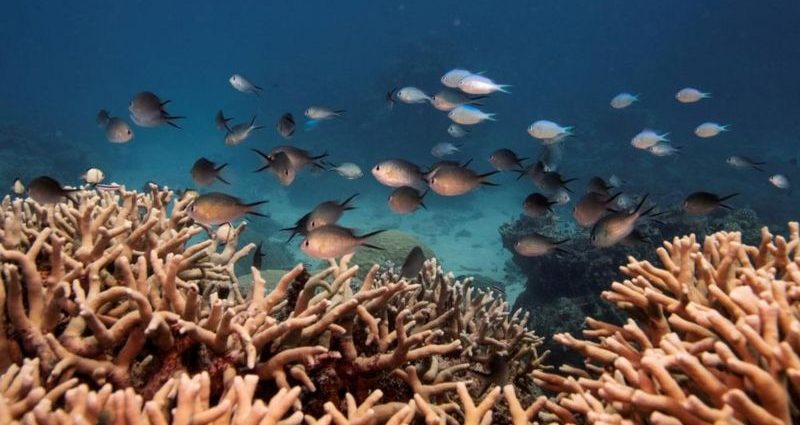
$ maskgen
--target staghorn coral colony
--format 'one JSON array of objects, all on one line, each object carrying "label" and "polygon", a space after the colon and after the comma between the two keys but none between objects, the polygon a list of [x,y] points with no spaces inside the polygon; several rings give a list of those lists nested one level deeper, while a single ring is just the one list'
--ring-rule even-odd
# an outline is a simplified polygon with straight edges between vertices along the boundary
[{"label": "staghorn coral colony", "polygon": [[503,299],[443,272],[434,258],[427,261],[417,279],[401,279],[394,269],[372,266],[361,281],[349,255],[312,274],[300,264],[269,286],[254,267],[252,289],[242,294],[234,268],[254,247],[237,245],[245,226],[236,227],[223,247],[185,216],[191,197],[178,198],[171,190],[151,186],[150,192],[81,190],[76,204],[39,205],[31,200],[5,198],[2,203],[0,294],[0,417],[1,423],[236,424],[450,424],[529,423],[664,424],[779,424],[797,421],[800,378],[800,232],[798,223],[790,223],[788,239],[762,230],[760,246],[746,245],[739,232],[717,232],[698,243],[694,235],[673,239],[655,252],[662,266],[630,257],[621,270],[628,278],[612,284],[602,297],[629,315],[624,325],[589,319],[582,339],[559,333],[554,340],[582,354],[583,367],[562,365],[557,372],[546,370],[540,338],[526,328],[529,317],[519,310],[512,313]]},{"label": "staghorn coral colony", "polygon": [[[542,340],[525,327],[528,318],[520,309],[512,314],[504,300],[442,272],[435,259],[427,261],[417,279],[401,279],[394,270],[371,267],[362,281],[354,279],[359,267],[348,265],[350,255],[311,275],[299,264],[269,288],[256,268],[251,292],[242,294],[233,268],[254,246],[236,247],[243,225],[235,229],[222,249],[185,215],[191,197],[178,198],[171,190],[151,186],[150,192],[82,190],[76,193],[77,204],[40,205],[31,200],[4,198],[2,205],[0,296],[0,423],[228,423],[245,424],[408,423],[423,419],[429,423],[503,423],[523,415],[521,406],[540,395],[531,373],[541,367],[546,354],[536,352]],[[510,405],[497,406],[502,387]],[[541,395],[545,408],[564,410]]]}]

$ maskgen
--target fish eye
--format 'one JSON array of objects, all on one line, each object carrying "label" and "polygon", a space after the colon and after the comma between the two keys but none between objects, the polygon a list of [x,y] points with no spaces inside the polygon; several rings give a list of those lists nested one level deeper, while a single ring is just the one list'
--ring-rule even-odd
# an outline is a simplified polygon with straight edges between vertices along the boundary
[{"label": "fish eye", "polygon": [[376,171],[380,171],[380,166],[378,165],[376,165],[375,168]]},{"label": "fish eye", "polygon": [[288,176],[289,175],[289,171],[287,170],[285,170],[284,173],[285,176]]},{"label": "fish eye", "polygon": [[308,240],[307,239],[304,243],[304,244],[307,248],[310,244]]},{"label": "fish eye", "polygon": [[127,134],[131,134],[131,130],[127,130]]}]

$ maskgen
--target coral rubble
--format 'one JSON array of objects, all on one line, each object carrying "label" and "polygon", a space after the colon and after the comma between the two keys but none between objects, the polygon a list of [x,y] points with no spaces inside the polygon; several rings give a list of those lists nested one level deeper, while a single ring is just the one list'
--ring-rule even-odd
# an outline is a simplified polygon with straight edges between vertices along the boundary
[{"label": "coral rubble", "polygon": [[[254,268],[252,289],[242,294],[234,268],[255,246],[237,247],[244,225],[234,228],[225,244],[202,237],[203,230],[185,215],[192,198],[175,199],[173,191],[151,185],[149,192],[83,190],[77,193],[77,204],[40,205],[31,200],[4,198],[0,229],[0,372],[0,420],[4,423],[248,423],[279,424],[411,423],[415,417],[429,423],[526,423],[539,412],[565,415],[567,411],[538,393],[531,373],[542,368],[541,339],[526,328],[527,314],[509,311],[507,303],[490,291],[473,288],[471,279],[460,281],[442,271],[435,259],[427,260],[418,279],[401,279],[395,270],[371,266],[362,280],[355,279],[359,266],[349,266],[350,255],[311,275],[299,264],[270,286]],[[507,402],[496,406],[502,392]]]},{"label": "coral rubble", "polygon": [[558,342],[581,353],[585,359],[584,368],[562,366],[562,374],[533,371],[539,385],[560,393],[557,402],[577,419],[596,424],[628,424],[647,423],[670,424],[796,424],[800,419],[797,403],[800,397],[800,225],[791,222],[788,237],[774,236],[764,227],[759,245],[744,244],[741,232],[720,232],[707,236],[700,244],[694,235],[672,239],[656,251],[661,266],[629,257],[627,265],[620,268],[628,279],[615,283],[601,296],[631,316],[622,327],[589,318],[582,339],[566,334],[555,335]]}]

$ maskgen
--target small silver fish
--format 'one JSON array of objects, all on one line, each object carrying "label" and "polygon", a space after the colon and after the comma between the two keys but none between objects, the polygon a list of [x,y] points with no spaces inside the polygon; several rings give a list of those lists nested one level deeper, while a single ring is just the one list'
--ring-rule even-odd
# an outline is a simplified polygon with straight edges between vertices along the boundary
[{"label": "small silver fish", "polygon": [[103,171],[97,168],[90,168],[85,171],[81,177],[86,183],[92,184],[96,184],[100,183],[105,179],[105,175]]},{"label": "small silver fish", "polygon": [[25,192],[25,186],[21,180],[20,178],[16,178],[13,183],[11,187],[12,192],[17,195],[23,195]]},{"label": "small silver fish", "polygon": [[667,142],[660,142],[646,149],[654,156],[661,157],[670,156],[675,155],[680,153],[682,146],[675,146]]},{"label": "small silver fish", "polygon": [[447,112],[463,104],[481,105],[480,100],[483,96],[476,97],[474,98],[453,90],[442,90],[431,97],[431,103],[434,108],[440,111]]},{"label": "small silver fish", "polygon": [[249,123],[242,123],[234,125],[226,134],[224,140],[226,145],[233,146],[241,144],[250,136],[253,131],[263,128],[263,126],[254,125],[256,117],[255,114]]},{"label": "small silver fish", "polygon": [[464,145],[457,145],[447,142],[443,142],[437,144],[432,147],[431,151],[431,155],[437,158],[440,158],[460,152],[459,148]]},{"label": "small silver fish", "polygon": [[456,68],[449,71],[442,76],[441,79],[442,84],[450,88],[458,88],[458,83],[463,79],[473,74],[469,71],[464,69],[460,69]]},{"label": "small silver fish", "polygon": [[464,137],[469,134],[469,131],[458,125],[454,123],[453,123],[448,126],[447,131],[449,135],[455,138],[460,138]]},{"label": "small silver fish", "polygon": [[734,155],[726,158],[726,163],[732,167],[739,169],[750,168],[754,169],[758,171],[765,171],[760,167],[766,164],[766,162],[756,161],[750,158],[742,156]]},{"label": "small silver fish", "polygon": [[259,96],[259,92],[263,89],[247,80],[246,78],[239,74],[234,74],[228,79],[231,86],[238,91],[245,93],[250,93]]},{"label": "small silver fish", "polygon": [[791,188],[791,185],[788,178],[784,175],[780,174],[776,174],[769,177],[769,182],[775,187],[780,189],[787,190]]},{"label": "small silver fish", "polygon": [[480,75],[472,74],[461,79],[458,83],[458,88],[466,93],[474,95],[487,95],[495,92],[510,93],[506,89],[512,86],[505,84],[499,84],[484,76]]},{"label": "small silver fish", "polygon": [[448,117],[457,124],[466,125],[472,125],[480,123],[486,120],[492,121],[496,121],[494,113],[487,113],[471,105],[460,105],[449,112]]},{"label": "small silver fish", "polygon": [[405,103],[410,104],[415,104],[427,102],[431,102],[433,99],[424,92],[418,88],[409,86],[410,87],[404,87],[399,90],[395,93],[395,98]]},{"label": "small silver fish", "polygon": [[635,102],[639,101],[639,95],[634,95],[630,93],[624,92],[615,96],[610,102],[611,107],[615,109],[623,109],[631,105]]},{"label": "small silver fish", "polygon": [[694,88],[684,88],[677,92],[675,96],[678,101],[682,103],[692,103],[700,101],[702,99],[710,98],[712,93],[706,93]]},{"label": "small silver fish", "polygon": [[111,142],[120,144],[128,142],[134,138],[134,134],[127,122],[120,118],[113,117],[108,120],[105,131],[106,138]]},{"label": "small silver fish", "polygon": [[572,135],[573,126],[562,126],[552,121],[546,120],[537,120],[530,125],[527,130],[530,136],[542,140],[552,140],[564,136]]},{"label": "small silver fish", "polygon": [[350,162],[344,162],[329,169],[335,171],[341,176],[347,179],[352,180],[360,178],[364,175],[361,169],[357,164]]},{"label": "small silver fish", "polygon": [[312,106],[305,109],[304,115],[309,119],[318,121],[327,120],[334,118],[340,118],[344,116],[345,110],[335,110],[327,107],[321,106]]}]

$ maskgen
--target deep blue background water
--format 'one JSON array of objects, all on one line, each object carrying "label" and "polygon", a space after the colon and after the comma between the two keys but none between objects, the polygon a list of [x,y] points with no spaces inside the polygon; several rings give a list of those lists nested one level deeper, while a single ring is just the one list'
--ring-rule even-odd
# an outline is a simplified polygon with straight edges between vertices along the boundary
[{"label": "deep blue background water", "polygon": [[[199,155],[230,164],[227,171],[235,193],[252,200],[281,193],[302,209],[328,198],[363,192],[361,203],[382,208],[387,192],[368,173],[377,160],[399,156],[425,164],[431,163],[430,146],[450,139],[445,130],[450,120],[428,105],[398,105],[389,112],[383,94],[392,87],[414,85],[432,93],[440,89],[439,77],[454,66],[485,72],[497,81],[513,85],[511,95],[498,94],[486,101],[485,110],[497,113],[497,122],[474,126],[460,159],[474,157],[477,170],[488,171],[487,155],[496,148],[509,147],[534,157],[539,145],[524,132],[533,120],[545,118],[576,127],[577,136],[565,145],[564,174],[585,180],[592,175],[620,174],[639,192],[650,191],[661,204],[673,205],[690,191],[743,192],[734,204],[755,208],[766,222],[781,222],[799,215],[800,199],[770,187],[765,177],[781,171],[800,185],[799,169],[787,161],[800,155],[800,1],[704,1],[445,1],[381,1],[99,2],[13,2],[5,4],[0,19],[0,122],[25,128],[24,135],[0,145],[0,175],[4,179],[49,174],[71,184],[88,165],[102,167],[111,180],[137,186],[148,180],[179,187],[191,186],[188,169]],[[298,134],[291,143],[318,152],[329,151],[334,162],[355,161],[364,169],[365,178],[350,183],[331,173],[318,177],[305,172],[291,188],[281,188],[270,176],[250,174],[261,163],[248,148],[267,149],[282,142],[273,127],[282,112],[292,111],[300,123],[303,110],[312,103],[347,109],[347,117]],[[140,90],[150,90],[171,101],[169,112],[189,117],[181,122],[183,129],[134,127],[136,138],[127,145],[110,145],[93,120],[101,107],[127,119],[129,99]],[[243,122],[254,115],[266,128],[238,148],[225,147],[212,119],[219,108]],[[629,139],[645,126],[671,132],[671,139],[685,150],[678,158],[656,158],[630,147]],[[767,174],[733,170],[723,162],[730,154],[749,155],[769,162]],[[429,200],[433,208],[482,208],[485,190],[461,198]],[[732,132],[704,141],[693,136],[692,130],[704,120],[732,124]],[[234,91],[226,81],[232,73],[240,73],[266,89],[259,98]],[[688,106],[675,102],[674,93],[687,85],[714,93],[712,99]],[[642,102],[619,112],[607,106],[611,97],[623,90],[642,94]],[[532,188],[503,176],[499,190],[523,198]],[[80,152],[82,160],[57,161],[69,151]]]}]

